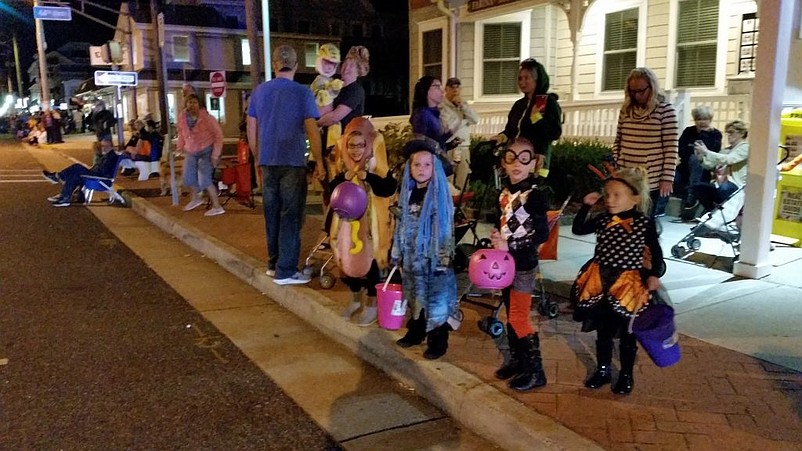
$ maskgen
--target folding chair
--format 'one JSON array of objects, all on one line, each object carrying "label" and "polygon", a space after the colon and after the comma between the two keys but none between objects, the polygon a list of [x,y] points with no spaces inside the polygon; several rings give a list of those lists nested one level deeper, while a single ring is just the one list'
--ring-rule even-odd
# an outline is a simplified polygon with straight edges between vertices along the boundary
[{"label": "folding chair", "polygon": [[114,181],[119,170],[120,164],[128,158],[120,156],[114,171],[110,177],[82,175],[83,185],[81,188],[84,196],[84,205],[90,205],[94,192],[105,192],[109,193],[109,198],[108,203],[112,204],[117,201],[124,205],[126,204],[124,197],[117,191],[114,185]]}]

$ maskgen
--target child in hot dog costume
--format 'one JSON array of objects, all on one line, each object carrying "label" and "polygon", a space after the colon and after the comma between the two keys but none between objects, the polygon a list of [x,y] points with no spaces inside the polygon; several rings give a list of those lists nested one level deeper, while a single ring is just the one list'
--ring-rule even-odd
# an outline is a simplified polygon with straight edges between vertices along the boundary
[{"label": "child in hot dog costume", "polygon": [[[335,175],[331,182],[332,190],[342,182],[353,182],[364,188],[368,195],[368,206],[364,216],[355,220],[347,221],[334,215],[330,228],[331,246],[344,283],[348,285],[352,295],[351,301],[342,312],[343,317],[349,318],[362,306],[362,311],[356,322],[360,326],[369,326],[377,319],[376,288],[380,278],[380,271],[387,268],[394,227],[394,221],[389,211],[397,186],[396,180],[388,168],[383,136],[375,131],[370,121],[362,117],[356,117],[347,125],[343,135],[337,142],[336,151]],[[367,291],[367,299],[363,307],[362,294],[363,289]]]}]

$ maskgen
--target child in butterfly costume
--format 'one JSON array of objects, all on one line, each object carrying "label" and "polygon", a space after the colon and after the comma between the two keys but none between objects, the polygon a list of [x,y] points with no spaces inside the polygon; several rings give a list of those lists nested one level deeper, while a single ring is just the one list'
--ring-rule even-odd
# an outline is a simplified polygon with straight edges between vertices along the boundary
[{"label": "child in butterfly costume", "polygon": [[[348,222],[336,216],[331,217],[329,232],[332,250],[344,282],[352,292],[352,300],[342,312],[342,317],[349,318],[362,307],[362,311],[356,322],[360,326],[368,326],[375,322],[377,317],[376,286],[379,282],[381,270],[387,269],[394,226],[393,218],[389,211],[397,186],[393,173],[388,169],[385,145],[381,134],[377,133],[368,119],[356,117],[346,126],[345,133],[337,142],[336,150],[335,175],[331,182],[332,189],[344,182],[356,183],[368,192],[368,206],[364,216]],[[367,299],[363,306],[362,295],[363,288],[367,293]]]},{"label": "child in butterfly costume", "polygon": [[575,307],[574,319],[583,322],[583,331],[596,330],[597,369],[585,383],[586,387],[595,389],[611,382],[611,366],[613,339],[619,337],[620,370],[618,380],[611,390],[618,394],[629,394],[634,386],[633,371],[637,348],[635,336],[628,331],[629,322],[648,304],[660,284],[659,278],[664,272],[665,266],[654,221],[643,213],[649,211],[648,176],[644,168],[626,168],[615,170],[609,165],[610,176],[606,177],[596,168],[590,168],[604,179],[604,203],[607,211],[592,218],[588,217],[590,210],[603,196],[595,192],[585,196],[583,205],[577,213],[572,228],[573,234],[582,235],[597,233],[597,242],[593,258],[581,268],[570,294],[572,303]]}]

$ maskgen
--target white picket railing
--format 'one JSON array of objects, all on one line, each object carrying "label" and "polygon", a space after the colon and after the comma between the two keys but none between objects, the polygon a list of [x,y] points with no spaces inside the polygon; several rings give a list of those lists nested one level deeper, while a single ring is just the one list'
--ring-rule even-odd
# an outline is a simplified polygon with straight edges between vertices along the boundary
[{"label": "white picket railing", "polygon": [[[559,101],[564,117],[562,137],[572,139],[593,139],[611,143],[615,136],[618,116],[621,105],[621,100],[605,100],[603,101]],[[736,119],[749,123],[751,110],[751,99],[749,95],[709,96],[691,97],[682,92],[672,95],[672,102],[677,110],[680,131],[692,123],[691,112],[693,108],[702,105],[709,105],[714,115],[713,126],[723,131],[726,123]],[[510,105],[483,105],[475,109],[480,117],[479,122],[471,127],[471,133],[487,137],[500,133],[506,125]],[[391,117],[375,117],[369,118],[378,131],[390,123],[408,124],[409,116],[393,116]]]}]

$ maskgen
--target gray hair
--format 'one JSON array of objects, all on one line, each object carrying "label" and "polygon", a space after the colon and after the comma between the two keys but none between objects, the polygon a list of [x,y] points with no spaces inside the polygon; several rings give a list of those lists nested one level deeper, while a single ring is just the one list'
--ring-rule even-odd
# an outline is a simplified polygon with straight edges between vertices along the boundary
[{"label": "gray hair", "polygon": [[713,114],[709,106],[705,105],[700,105],[692,110],[691,114],[694,120],[712,120]]}]

